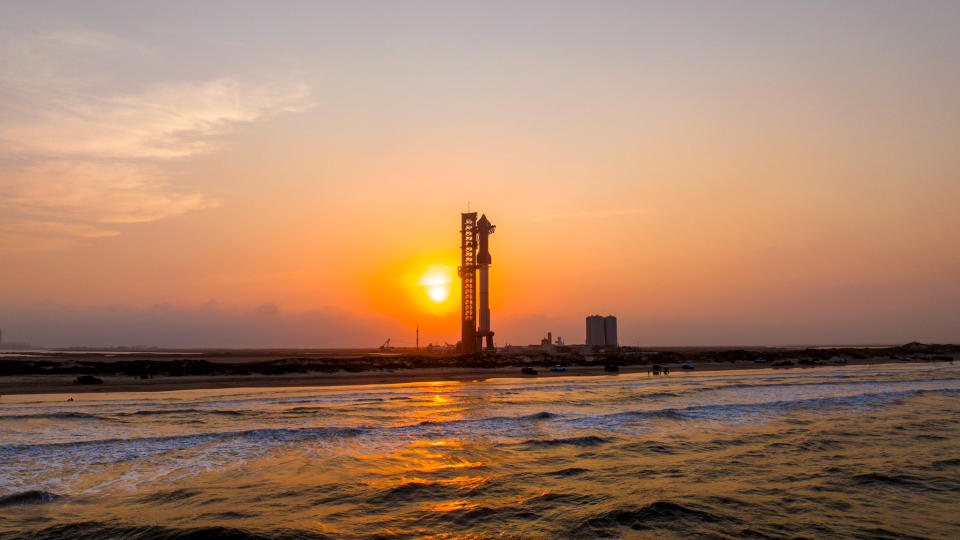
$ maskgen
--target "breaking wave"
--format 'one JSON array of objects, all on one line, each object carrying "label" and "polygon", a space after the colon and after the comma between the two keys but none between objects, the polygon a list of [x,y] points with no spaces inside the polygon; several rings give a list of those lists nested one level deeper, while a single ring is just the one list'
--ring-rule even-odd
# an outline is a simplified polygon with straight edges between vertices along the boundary
[{"label": "breaking wave", "polygon": [[21,453],[33,451],[47,451],[51,450],[119,445],[130,447],[152,448],[158,445],[169,447],[191,446],[211,442],[240,439],[257,442],[294,442],[312,439],[327,439],[339,437],[353,437],[365,432],[365,428],[314,428],[282,429],[258,429],[229,432],[219,432],[161,437],[121,438],[100,439],[70,442],[15,445],[0,445],[0,454],[9,453]]}]

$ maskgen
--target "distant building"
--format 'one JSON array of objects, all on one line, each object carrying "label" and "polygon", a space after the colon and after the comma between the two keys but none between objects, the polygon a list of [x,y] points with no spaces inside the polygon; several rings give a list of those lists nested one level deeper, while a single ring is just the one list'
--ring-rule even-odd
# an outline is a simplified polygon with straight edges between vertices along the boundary
[{"label": "distant building", "polygon": [[605,346],[605,340],[604,317],[597,315],[591,315],[586,318],[586,345],[591,346]]},{"label": "distant building", "polygon": [[618,343],[617,320],[615,316],[609,315],[604,318],[604,345],[607,347],[618,347]]},{"label": "distant building", "polygon": [[618,347],[618,342],[617,320],[615,316],[609,315],[605,317],[598,315],[591,315],[586,318],[586,345],[592,347]]}]

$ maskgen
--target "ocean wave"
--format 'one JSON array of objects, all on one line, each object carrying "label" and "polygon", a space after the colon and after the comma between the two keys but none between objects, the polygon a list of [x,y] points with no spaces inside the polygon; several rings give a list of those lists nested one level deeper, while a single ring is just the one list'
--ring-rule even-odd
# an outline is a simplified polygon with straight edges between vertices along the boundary
[{"label": "ocean wave", "polygon": [[20,505],[49,503],[61,498],[62,496],[46,491],[36,490],[28,490],[30,491],[18,492],[2,496],[0,496],[0,507],[16,506]]},{"label": "ocean wave", "polygon": [[[496,436],[509,433],[519,439],[524,434],[529,438],[538,422],[558,422],[565,426],[577,428],[622,430],[637,421],[660,420],[669,422],[702,421],[733,423],[766,421],[771,414],[800,410],[825,410],[855,407],[859,409],[878,406],[919,395],[957,393],[957,389],[911,389],[907,390],[867,393],[852,395],[747,403],[693,405],[688,407],[624,411],[577,417],[546,411],[523,415],[441,420],[425,420],[415,424],[375,427],[278,427],[172,435],[160,437],[104,438],[66,442],[45,442],[26,444],[0,444],[0,455],[21,452],[53,452],[92,447],[116,450],[111,459],[121,461],[154,455],[166,451],[220,441],[239,440],[276,444],[305,440],[355,436],[364,433],[387,435],[419,436],[440,431],[463,430]],[[564,442],[561,437],[526,439],[527,446],[567,444],[591,444],[597,442],[589,438],[573,437],[574,443]],[[139,416],[177,412],[184,414],[195,409],[181,408],[168,411],[141,410],[128,413]],[[245,412],[221,409],[217,410],[197,409],[198,414],[220,414],[228,416],[244,416]],[[70,414],[69,418],[103,417],[72,412],[55,414]]]},{"label": "ocean wave", "polygon": [[640,397],[648,399],[655,399],[669,397],[678,397],[682,395],[674,392],[656,392],[652,393],[639,394],[637,397]]},{"label": "ocean wave", "polygon": [[862,474],[854,475],[851,480],[858,485],[882,485],[905,486],[916,486],[921,485],[923,481],[917,477],[909,475],[905,475],[873,473]]},{"label": "ocean wave", "polygon": [[448,483],[411,481],[375,493],[367,498],[366,502],[374,504],[387,503],[395,504],[415,501],[449,499],[454,499],[460,497],[474,495],[483,490],[484,483],[470,484],[467,488]]},{"label": "ocean wave", "polygon": [[576,467],[572,467],[546,473],[548,475],[553,476],[566,477],[577,476],[591,471],[588,469]]},{"label": "ocean wave", "polygon": [[937,378],[911,379],[907,380],[893,379],[874,379],[861,381],[855,380],[826,380],[787,382],[782,381],[749,383],[718,384],[711,386],[703,386],[692,388],[682,393],[698,393],[722,390],[741,390],[758,389],[767,390],[793,388],[818,387],[830,388],[840,386],[856,387],[861,386],[876,386],[886,384],[918,384],[929,383],[960,382],[960,377],[942,377]]},{"label": "ocean wave", "polygon": [[559,418],[561,416],[556,414],[548,412],[540,412],[534,414],[518,417],[518,419],[523,420],[543,420]]},{"label": "ocean wave", "polygon": [[[435,527],[441,530],[449,530],[455,527],[469,531],[476,527],[492,523],[504,523],[535,522],[543,517],[540,513],[534,512],[521,505],[498,507],[480,505],[466,501],[455,501],[454,504],[431,509],[414,522],[418,525]],[[493,538],[498,536],[491,534],[486,535],[470,535],[470,537],[482,538],[486,537]]]},{"label": "ocean wave", "polygon": [[558,506],[573,507],[583,507],[589,505],[596,504],[609,497],[598,494],[568,493],[546,491],[546,492],[528,499],[523,500],[523,504],[529,506],[539,506],[546,507],[545,510],[550,510]]},{"label": "ocean wave", "polygon": [[572,530],[577,536],[586,534],[607,536],[615,533],[616,529],[627,528],[635,530],[642,530],[663,527],[682,530],[692,530],[695,525],[705,522],[717,522],[723,520],[732,520],[732,517],[722,517],[706,511],[668,501],[658,501],[639,508],[619,508],[594,515],[584,519]]},{"label": "ocean wave", "polygon": [[115,419],[99,415],[80,412],[64,412],[52,412],[36,413],[13,415],[0,415],[0,420],[44,419],[61,420],[90,420],[115,421]]},{"label": "ocean wave", "polygon": [[665,454],[674,454],[679,451],[670,446],[664,444],[658,441],[644,441],[642,442],[629,443],[619,447],[619,450],[630,452]]},{"label": "ocean wave", "polygon": [[322,406],[298,406],[282,411],[283,414],[299,414],[311,412],[320,412],[330,410],[326,407]]},{"label": "ocean wave", "polygon": [[867,407],[880,405],[928,393],[951,395],[959,392],[954,389],[943,389],[929,390],[912,389],[908,390],[856,394],[856,395],[768,401],[767,402],[699,405],[685,407],[621,412],[595,416],[587,416],[571,420],[575,423],[618,422],[635,419],[706,420],[713,421],[727,421],[758,414],[765,414],[775,411],[784,411],[804,409],[826,409],[846,407]]},{"label": "ocean wave", "polygon": [[98,414],[70,411],[57,411],[7,415],[0,415],[0,420],[46,419],[55,420],[95,420],[109,422],[124,422],[126,418],[153,416],[184,415],[199,415],[203,414],[227,416],[241,416],[262,414],[256,411],[191,408],[183,408],[181,409],[151,409]]},{"label": "ocean wave", "polygon": [[210,442],[223,441],[233,439],[243,439],[256,442],[295,442],[312,439],[327,439],[356,436],[366,432],[366,428],[340,428],[321,427],[317,428],[271,428],[224,432],[212,432],[184,435],[177,435],[161,437],[141,437],[98,439],[82,441],[17,445],[0,445],[0,455],[36,451],[43,451],[104,446],[122,446],[135,449],[143,449],[144,453],[150,454],[158,445],[163,449],[181,446],[192,446]]},{"label": "ocean wave", "polygon": [[864,527],[858,529],[857,531],[856,537],[867,538],[872,538],[880,540],[884,539],[899,540],[928,540],[924,537],[909,535],[901,531],[896,531],[890,530],[880,527]]},{"label": "ocean wave", "polygon": [[146,526],[124,526],[105,522],[87,521],[58,525],[38,530],[13,534],[4,538],[15,539],[62,540],[71,540],[75,538],[116,538],[150,540],[292,540],[296,539],[317,540],[326,540],[334,537],[319,533],[302,530],[276,529],[269,532],[232,527],[213,526],[209,527],[181,528],[150,525]]},{"label": "ocean wave", "polygon": [[137,502],[144,504],[160,504],[180,502],[200,495],[200,491],[185,489],[177,489],[173,490],[156,492],[139,498]]},{"label": "ocean wave", "polygon": [[183,409],[154,409],[115,413],[118,416],[122,417],[139,416],[168,415],[189,414],[204,414],[234,416],[241,416],[253,414],[260,414],[254,411],[242,410],[228,410],[208,409],[187,408]]},{"label": "ocean wave", "polygon": [[442,426],[465,425],[488,423],[521,422],[526,422],[562,418],[557,414],[544,411],[532,414],[512,417],[499,416],[471,419],[445,420],[430,420],[419,422],[414,426]]},{"label": "ocean wave", "polygon": [[579,446],[584,447],[589,446],[593,446],[605,443],[610,442],[610,439],[594,436],[585,436],[581,437],[560,438],[550,439],[532,439],[524,441],[519,445],[536,447],[568,445]]}]

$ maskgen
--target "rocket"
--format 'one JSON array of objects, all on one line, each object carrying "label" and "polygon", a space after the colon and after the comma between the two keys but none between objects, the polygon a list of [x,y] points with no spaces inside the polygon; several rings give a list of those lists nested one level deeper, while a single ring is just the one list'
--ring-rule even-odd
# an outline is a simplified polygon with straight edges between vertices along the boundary
[{"label": "rocket", "polygon": [[495,232],[495,225],[492,225],[485,215],[482,215],[477,225],[478,239],[477,268],[479,272],[479,289],[478,293],[479,321],[477,350],[482,350],[482,339],[486,339],[486,347],[489,351],[494,349],[493,340],[494,333],[490,329],[489,288],[489,266],[492,261],[489,251],[489,235]]}]

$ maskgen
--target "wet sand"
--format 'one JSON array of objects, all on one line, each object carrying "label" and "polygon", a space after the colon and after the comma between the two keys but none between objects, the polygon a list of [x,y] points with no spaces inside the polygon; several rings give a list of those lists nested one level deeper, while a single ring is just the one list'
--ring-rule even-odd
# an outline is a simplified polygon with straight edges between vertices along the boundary
[{"label": "wet sand", "polygon": [[[149,380],[121,375],[101,375],[104,384],[90,385],[73,385],[74,375],[24,375],[0,377],[0,395],[35,394],[77,394],[111,392],[153,392],[229,388],[271,388],[417,383],[433,381],[476,381],[498,378],[533,378],[581,376],[616,375],[605,371],[602,366],[568,366],[566,371],[556,372],[537,366],[538,374],[534,376],[522,374],[519,367],[475,368],[434,368],[352,372],[267,375],[258,374],[252,375],[157,376]],[[769,365],[750,362],[695,363],[695,372],[742,370],[767,370],[774,369],[786,371],[813,370],[827,366],[839,367],[827,362],[818,367],[806,366],[795,366],[788,368],[776,368]],[[847,366],[886,364],[897,363],[923,365],[923,361],[906,362],[885,357],[848,360]],[[651,369],[648,365],[620,366],[620,373],[646,373]],[[665,363],[672,370],[666,377],[682,376],[686,372],[679,364]]]}]

